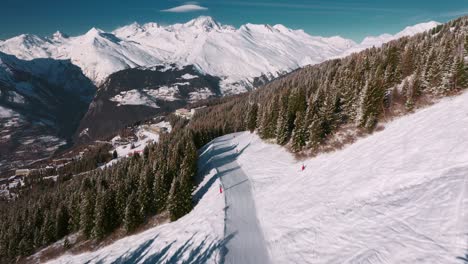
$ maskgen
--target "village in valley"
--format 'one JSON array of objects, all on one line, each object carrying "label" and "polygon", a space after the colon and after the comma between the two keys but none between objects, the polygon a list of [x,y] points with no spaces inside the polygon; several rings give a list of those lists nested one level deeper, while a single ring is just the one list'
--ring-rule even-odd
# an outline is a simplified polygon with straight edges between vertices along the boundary
[{"label": "village in valley", "polygon": [[[99,149],[105,149],[108,156],[96,164],[97,169],[102,169],[112,165],[124,158],[128,158],[134,155],[141,155],[147,145],[158,141],[161,134],[170,133],[172,128],[170,122],[160,117],[156,117],[123,129],[118,135],[107,141],[100,140],[84,149],[74,149],[65,153],[62,153],[47,160],[42,160],[28,166],[11,171],[8,174],[0,175],[0,199],[14,199],[16,196],[16,189],[25,187],[30,179],[39,177],[42,180],[56,181],[61,176],[68,166],[79,161],[95,155],[93,147]],[[190,120],[197,111],[204,108],[205,106],[194,108],[181,108],[176,110],[174,116]],[[85,171],[80,173],[87,173]]]}]

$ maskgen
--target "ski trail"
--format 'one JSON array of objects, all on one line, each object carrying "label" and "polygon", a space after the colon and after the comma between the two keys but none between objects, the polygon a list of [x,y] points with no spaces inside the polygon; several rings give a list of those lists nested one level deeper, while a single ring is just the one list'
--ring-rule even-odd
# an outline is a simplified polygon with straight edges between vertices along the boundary
[{"label": "ski trail", "polygon": [[[226,201],[225,218],[225,238],[229,238],[221,255],[221,259],[220,263],[235,264],[239,263],[248,264],[270,263],[265,241],[257,219],[255,205],[252,196],[252,188],[249,180],[236,161],[237,155],[236,146],[232,145],[233,134],[217,139],[213,141],[213,152],[218,154],[212,160],[212,166],[216,168],[219,176],[223,185],[223,192]],[[238,152],[243,152],[239,148]]]}]

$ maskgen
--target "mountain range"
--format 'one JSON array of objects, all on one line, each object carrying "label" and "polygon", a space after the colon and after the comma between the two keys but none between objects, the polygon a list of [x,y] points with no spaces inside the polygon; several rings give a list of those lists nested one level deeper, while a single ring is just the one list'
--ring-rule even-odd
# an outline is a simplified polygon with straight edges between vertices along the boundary
[{"label": "mountain range", "polygon": [[240,92],[251,87],[255,77],[264,76],[271,78],[306,65],[319,63],[331,58],[343,56],[373,46],[379,46],[383,43],[404,36],[409,36],[436,27],[439,23],[433,21],[409,27],[394,35],[386,34],[375,37],[368,37],[358,44],[351,40],[337,36],[331,37],[312,36],[301,30],[294,30],[281,25],[266,25],[246,24],[237,28],[219,23],[210,17],[202,16],[185,23],[165,26],[155,23],[147,23],[142,25],[135,23],[118,28],[111,32],[105,32],[94,27],[83,35],[71,37],[59,32],[47,37],[25,34],[0,42],[0,51],[14,55],[21,59],[29,60],[37,58],[69,59],[74,64],[80,67],[85,75],[98,85],[102,84],[110,74],[124,69],[145,66],[152,66],[162,63],[175,63],[179,65],[195,65],[201,72],[221,78],[222,94],[231,94]]},{"label": "mountain range", "polygon": [[[246,24],[237,28],[222,24],[209,17],[202,16],[185,23],[165,26],[155,23],[139,24],[135,23],[107,32],[94,28],[82,35],[72,37],[59,32],[47,37],[26,34],[0,41],[0,103],[1,135],[0,146],[10,155],[1,155],[8,158],[0,161],[0,168],[15,161],[21,161],[19,167],[37,158],[46,157],[73,138],[87,141],[106,137],[125,126],[155,115],[163,115],[197,100],[245,92],[298,68],[340,57],[405,36],[410,36],[437,26],[437,22],[424,23],[409,27],[394,35],[386,34],[375,37],[367,37],[359,44],[339,36],[329,37],[312,36],[301,30],[294,30],[281,25],[265,25]],[[26,159],[24,153],[34,153]]]}]

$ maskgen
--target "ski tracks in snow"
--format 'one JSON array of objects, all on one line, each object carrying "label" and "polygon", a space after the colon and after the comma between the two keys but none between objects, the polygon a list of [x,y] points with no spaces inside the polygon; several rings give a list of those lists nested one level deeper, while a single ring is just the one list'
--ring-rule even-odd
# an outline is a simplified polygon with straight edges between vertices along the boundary
[{"label": "ski tracks in snow", "polygon": [[223,184],[223,192],[226,201],[225,216],[225,236],[226,242],[225,247],[220,257],[220,263],[233,264],[241,263],[244,264],[265,264],[270,263],[269,257],[262,231],[257,218],[254,200],[253,201],[251,183],[236,161],[237,156],[243,151],[233,144],[234,134],[215,139],[212,144],[212,151],[214,156],[210,157],[211,166],[217,169],[218,176]]}]

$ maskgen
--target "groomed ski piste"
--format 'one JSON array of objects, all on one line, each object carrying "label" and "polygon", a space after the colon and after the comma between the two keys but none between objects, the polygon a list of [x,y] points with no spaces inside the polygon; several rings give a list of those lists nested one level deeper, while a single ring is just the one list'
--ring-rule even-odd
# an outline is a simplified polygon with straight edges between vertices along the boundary
[{"label": "groomed ski piste", "polygon": [[[468,92],[458,96],[447,98],[436,104],[386,124],[384,129],[340,150],[303,161],[298,161],[282,147],[264,142],[255,135],[245,132],[218,138],[201,150],[200,165],[203,180],[195,192],[195,197],[200,199],[193,211],[177,221],[153,228],[136,235],[127,237],[94,252],[62,256],[51,263],[232,263],[242,259],[242,263],[468,263],[466,256],[468,249]],[[219,186],[224,183],[224,192],[220,195]],[[256,245],[245,251],[251,241]],[[253,204],[245,207],[251,198]],[[306,170],[300,171],[303,164]]]}]

